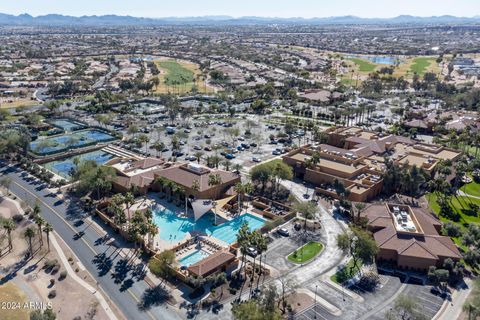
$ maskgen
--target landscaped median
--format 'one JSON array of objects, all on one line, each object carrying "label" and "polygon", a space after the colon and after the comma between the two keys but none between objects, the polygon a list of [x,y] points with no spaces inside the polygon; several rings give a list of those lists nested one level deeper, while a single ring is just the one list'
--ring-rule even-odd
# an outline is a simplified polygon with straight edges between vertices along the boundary
[{"label": "landscaped median", "polygon": [[357,265],[353,270],[353,259],[350,259],[348,263],[340,269],[334,274],[329,279],[338,284],[341,284],[346,281],[356,276],[359,272],[362,266],[362,262],[361,261],[357,261]]},{"label": "landscaped median", "polygon": [[323,244],[318,242],[312,242],[309,242],[298,249],[296,250],[287,257],[289,261],[293,262],[294,263],[303,263],[307,262],[312,259],[320,253],[323,249]]}]

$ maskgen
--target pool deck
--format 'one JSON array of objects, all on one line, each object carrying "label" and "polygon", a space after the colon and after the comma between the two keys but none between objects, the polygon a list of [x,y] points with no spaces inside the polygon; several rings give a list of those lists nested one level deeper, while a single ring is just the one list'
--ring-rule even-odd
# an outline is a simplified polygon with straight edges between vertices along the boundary
[{"label": "pool deck", "polygon": [[[162,226],[158,226],[159,232],[153,239],[153,247],[158,251],[168,250],[173,248],[192,239],[192,237],[197,235],[212,243],[213,246],[217,246],[223,248],[230,246],[221,240],[211,236],[201,233],[195,234],[192,232],[187,233],[185,238],[181,240],[172,239],[168,240],[161,239],[160,235],[162,231]],[[157,193],[149,192],[147,196],[148,205],[158,208],[164,208],[180,216],[185,216],[185,206],[178,207],[173,203],[169,202],[165,199],[161,199]],[[225,213],[221,214],[219,209],[217,212],[218,225],[219,224],[232,220],[233,216],[229,216]],[[250,212],[252,211],[242,209],[242,215],[248,212],[251,215],[259,218],[266,219],[260,215]],[[192,210],[188,209],[188,216],[192,216]]]}]

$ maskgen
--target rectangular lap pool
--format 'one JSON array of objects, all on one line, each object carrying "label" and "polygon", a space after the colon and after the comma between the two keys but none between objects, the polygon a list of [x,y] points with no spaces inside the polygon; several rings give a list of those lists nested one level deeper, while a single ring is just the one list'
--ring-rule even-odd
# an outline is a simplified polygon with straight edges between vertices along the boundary
[{"label": "rectangular lap pool", "polygon": [[80,162],[92,160],[96,162],[98,165],[102,165],[114,157],[112,154],[99,150],[95,151],[78,155],[59,160],[46,163],[43,166],[53,172],[67,179],[71,178],[70,171],[75,167],[74,160],[76,158],[78,158]]},{"label": "rectangular lap pool", "polygon": [[44,139],[35,140],[30,143],[30,150],[37,154],[43,155],[56,153],[66,151],[70,148],[76,148],[88,145],[92,145],[101,142],[112,141],[116,139],[114,136],[102,131],[94,129],[87,129],[89,130],[79,131],[74,133],[61,135]]},{"label": "rectangular lap pool", "polygon": [[162,240],[169,241],[173,241],[177,242],[185,239],[187,234],[191,232],[196,232],[216,238],[228,244],[234,243],[237,239],[237,232],[246,221],[251,231],[259,229],[265,224],[266,220],[247,213],[222,224],[214,226],[214,216],[212,212],[206,214],[195,222],[192,218],[185,218],[179,217],[174,213],[168,210],[163,211],[155,210],[154,221],[159,228],[159,235]]},{"label": "rectangular lap pool", "polygon": [[181,265],[182,266],[188,267],[191,265],[195,264],[200,261],[204,259],[210,255],[210,254],[202,250],[197,250],[180,259],[179,262]]}]

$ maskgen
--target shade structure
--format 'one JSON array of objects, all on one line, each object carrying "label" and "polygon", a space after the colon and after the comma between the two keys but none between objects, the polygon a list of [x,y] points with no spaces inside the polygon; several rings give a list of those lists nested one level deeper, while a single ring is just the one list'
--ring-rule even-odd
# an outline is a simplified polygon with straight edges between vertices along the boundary
[{"label": "shade structure", "polygon": [[[202,217],[202,216],[213,208],[213,201],[209,199],[198,199],[191,201],[192,209],[193,207],[194,216],[194,220],[196,221]],[[223,208],[229,201],[235,197],[236,196],[230,196],[216,201],[216,208]]]}]

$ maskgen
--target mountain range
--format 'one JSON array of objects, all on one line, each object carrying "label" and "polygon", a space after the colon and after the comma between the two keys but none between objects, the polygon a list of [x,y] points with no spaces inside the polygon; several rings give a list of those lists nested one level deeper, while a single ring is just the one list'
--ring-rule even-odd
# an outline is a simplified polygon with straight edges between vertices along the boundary
[{"label": "mountain range", "polygon": [[378,24],[480,24],[480,16],[468,17],[458,17],[449,15],[425,17],[419,17],[407,15],[402,15],[392,18],[365,18],[353,16],[343,16],[319,18],[305,18],[297,17],[287,18],[265,17],[248,16],[235,18],[230,16],[214,16],[147,18],[139,17],[113,15],[91,16],[72,16],[56,14],[51,14],[34,17],[28,14],[13,15],[0,13],[0,25],[83,25],[87,26],[114,25],[177,25],[183,24],[198,25],[239,25],[258,24],[262,25],[273,24],[292,24],[325,25]]}]

